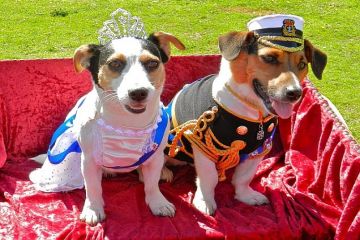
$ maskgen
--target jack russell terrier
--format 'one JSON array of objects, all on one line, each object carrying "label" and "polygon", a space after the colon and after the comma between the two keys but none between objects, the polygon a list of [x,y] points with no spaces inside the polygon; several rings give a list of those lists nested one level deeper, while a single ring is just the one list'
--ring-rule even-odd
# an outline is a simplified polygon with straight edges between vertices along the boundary
[{"label": "jack russell terrier", "polygon": [[235,186],[235,199],[251,205],[257,205],[268,203],[267,197],[261,193],[253,190],[249,185],[255,174],[258,165],[263,158],[271,150],[273,137],[278,121],[278,117],[286,119],[290,117],[294,106],[300,99],[302,95],[301,83],[308,73],[308,63],[310,63],[314,74],[320,80],[327,61],[326,55],[317,49],[307,40],[302,38],[303,18],[291,15],[271,15],[253,19],[248,24],[248,32],[231,32],[219,37],[219,46],[222,57],[219,74],[206,77],[186,86],[177,94],[169,105],[168,110],[171,115],[172,129],[170,133],[168,146],[166,151],[170,157],[194,163],[197,175],[197,188],[192,204],[203,213],[213,215],[217,207],[214,197],[215,187],[219,181],[223,181],[226,177],[226,169],[235,168],[231,183]]},{"label": "jack russell terrier", "polygon": [[[93,90],[79,100],[74,108],[68,115],[67,120],[55,131],[44,166],[30,174],[30,178],[38,189],[49,192],[68,191],[85,186],[86,198],[80,219],[91,225],[97,224],[105,218],[104,205],[102,194],[101,180],[103,171],[110,172],[129,172],[135,169],[140,169],[145,191],[145,200],[154,215],[167,216],[175,216],[175,207],[161,193],[158,185],[164,162],[163,150],[166,145],[169,127],[169,119],[160,100],[165,80],[165,69],[164,65],[170,57],[170,43],[181,50],[185,49],[184,45],[173,35],[162,32],[156,32],[147,38],[127,37],[122,37],[100,45],[83,45],[76,50],[73,60],[76,72],[81,72],[85,69],[90,71],[94,84]],[[165,178],[173,177],[165,172]]]}]

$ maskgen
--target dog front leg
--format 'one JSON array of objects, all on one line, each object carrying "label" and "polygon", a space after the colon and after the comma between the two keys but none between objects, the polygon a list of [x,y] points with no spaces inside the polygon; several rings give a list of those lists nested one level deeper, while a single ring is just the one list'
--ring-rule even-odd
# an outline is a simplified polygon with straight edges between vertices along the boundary
[{"label": "dog front leg", "polygon": [[164,163],[164,156],[162,151],[158,151],[152,158],[148,160],[148,162],[142,165],[141,168],[144,183],[145,199],[146,202],[149,207],[154,215],[165,216],[175,216],[175,206],[166,199],[160,191],[159,186],[159,182],[161,173]]},{"label": "dog front leg", "polygon": [[252,159],[248,159],[238,165],[235,170],[232,180],[232,182],[235,188],[235,199],[250,205],[259,205],[264,204],[269,202],[268,198],[264,195],[252,189],[249,185],[253,178],[256,172],[258,164],[262,161],[262,157]]},{"label": "dog front leg", "polygon": [[218,174],[215,163],[210,160],[199,150],[193,145],[194,162],[196,170],[197,176],[197,189],[193,201],[193,205],[200,211],[204,213],[209,215],[213,215],[217,207],[215,200],[215,188],[218,182]]},{"label": "dog front leg", "polygon": [[[161,171],[160,179],[165,181],[167,182],[171,182],[173,179],[173,173],[170,169],[165,166],[165,163]],[[143,175],[141,168],[138,168],[137,171],[139,176],[139,180],[140,182],[144,182]]]},{"label": "dog front leg", "polygon": [[102,169],[95,164],[89,163],[85,163],[87,164],[82,164],[82,174],[83,174],[86,193],[86,197],[82,212],[80,216],[80,219],[90,225],[95,225],[105,219],[104,202],[102,196],[102,189],[101,185],[102,173]]},{"label": "dog front leg", "polygon": [[97,144],[96,140],[95,142],[97,130],[93,124],[89,123],[81,129],[79,142],[82,150],[81,159],[81,169],[84,180],[85,187],[86,193],[86,197],[80,219],[90,225],[95,225],[105,219],[104,206],[104,202],[102,196],[102,188],[101,184],[102,176],[102,168],[96,164],[96,155],[94,150],[98,148]]}]

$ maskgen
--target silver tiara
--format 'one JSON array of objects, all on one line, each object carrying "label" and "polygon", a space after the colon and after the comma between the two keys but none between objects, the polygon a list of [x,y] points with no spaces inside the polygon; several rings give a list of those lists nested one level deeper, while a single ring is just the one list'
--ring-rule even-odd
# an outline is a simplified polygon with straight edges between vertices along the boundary
[{"label": "silver tiara", "polygon": [[144,24],[139,17],[133,16],[127,11],[123,9],[119,8],[110,14],[111,19],[104,22],[102,28],[98,31],[99,35],[98,38],[99,42],[103,45],[109,42],[114,39],[118,39],[124,37],[146,38],[147,34],[144,28]]}]

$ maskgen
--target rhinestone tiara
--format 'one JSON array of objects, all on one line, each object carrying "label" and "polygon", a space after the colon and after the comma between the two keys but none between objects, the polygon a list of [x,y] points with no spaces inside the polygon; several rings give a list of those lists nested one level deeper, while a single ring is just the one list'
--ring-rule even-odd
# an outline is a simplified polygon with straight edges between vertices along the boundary
[{"label": "rhinestone tiara", "polygon": [[144,28],[144,24],[139,17],[130,15],[131,13],[121,8],[119,8],[110,14],[111,18],[110,20],[106,20],[103,24],[103,26],[98,32],[99,36],[98,37],[99,42],[103,45],[109,42],[114,39],[118,39],[124,37],[146,38],[147,34]]}]

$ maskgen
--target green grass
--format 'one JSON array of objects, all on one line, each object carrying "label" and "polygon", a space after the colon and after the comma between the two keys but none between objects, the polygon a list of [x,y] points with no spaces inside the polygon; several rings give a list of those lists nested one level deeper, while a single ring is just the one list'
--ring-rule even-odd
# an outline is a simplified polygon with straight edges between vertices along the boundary
[{"label": "green grass", "polygon": [[97,31],[112,11],[119,7],[125,8],[133,14],[141,17],[146,24],[147,32],[162,30],[173,33],[185,43],[187,50],[183,52],[173,51],[177,55],[210,54],[218,54],[217,37],[221,34],[234,30],[245,30],[247,21],[256,16],[273,13],[288,13],[303,16],[306,22],[304,32],[306,38],[328,55],[328,63],[321,81],[315,79],[314,75],[310,72],[310,77],[314,83],[337,107],[344,117],[355,137],[360,140],[360,76],[359,72],[360,38],[360,7],[357,0],[329,1],[284,0],[280,1],[269,0],[265,1],[238,1],[230,0],[216,1],[186,0],[160,1],[151,0],[139,1],[50,1],[46,0],[36,1],[9,1],[0,0],[0,59],[60,58],[65,57],[71,57],[75,49],[82,44],[97,43]]}]

